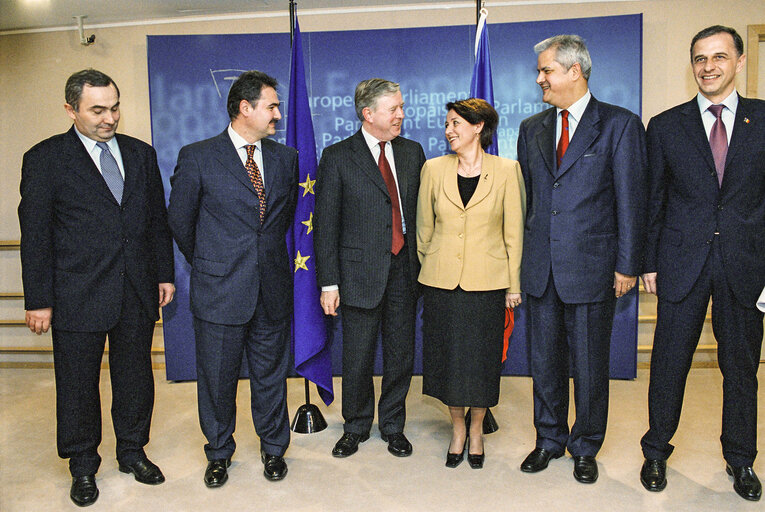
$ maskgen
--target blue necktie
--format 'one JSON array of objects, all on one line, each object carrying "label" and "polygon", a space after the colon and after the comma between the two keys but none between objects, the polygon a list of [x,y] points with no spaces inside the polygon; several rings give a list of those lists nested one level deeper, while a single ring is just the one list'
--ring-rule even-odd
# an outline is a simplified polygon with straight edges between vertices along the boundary
[{"label": "blue necktie", "polygon": [[124,186],[124,181],[116,160],[110,151],[108,145],[104,142],[97,142],[97,146],[102,150],[100,155],[101,173],[108,187],[119,204],[121,204]]}]

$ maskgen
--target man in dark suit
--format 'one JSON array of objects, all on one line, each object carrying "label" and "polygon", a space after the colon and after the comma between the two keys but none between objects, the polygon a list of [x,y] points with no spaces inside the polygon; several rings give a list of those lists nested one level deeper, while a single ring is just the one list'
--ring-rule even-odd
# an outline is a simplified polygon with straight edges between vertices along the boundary
[{"label": "man in dark suit", "polygon": [[[543,92],[543,100],[554,107],[521,122],[517,151],[527,190],[527,213],[520,285],[527,296],[530,359],[534,398],[534,424],[537,431],[536,447],[520,465],[523,472],[543,471],[551,459],[561,457],[567,448],[574,460],[574,477],[581,483],[594,483],[599,475],[595,458],[604,440],[608,409],[610,340],[616,299],[631,291],[640,272],[644,234],[644,211],[647,171],[644,129],[638,116],[624,109],[595,100],[588,88],[591,60],[583,39],[574,35],[559,35],[540,42],[533,48],[538,55],[538,84]],[[569,394],[569,359],[573,373],[576,420],[569,432],[568,422]]]},{"label": "man in dark suit", "polygon": [[415,220],[420,170],[426,158],[420,144],[399,136],[404,116],[402,95],[398,84],[380,79],[371,79],[360,82],[355,90],[355,108],[362,127],[356,134],[324,150],[317,172],[315,217],[314,221],[318,282],[322,289],[320,301],[325,314],[336,315],[342,303],[343,348],[342,411],[345,422],[344,433],[331,452],[335,457],[346,457],[356,452],[359,443],[368,439],[374,416],[373,366],[378,333],[382,330],[383,369],[382,388],[378,406],[379,429],[389,451],[396,456],[409,456],[413,449],[403,432],[405,421],[405,402],[413,370],[415,321],[419,266],[416,248]]},{"label": "man in dark suit", "polygon": [[692,100],[657,115],[648,124],[648,148],[650,175],[649,231],[643,280],[646,291],[658,294],[657,319],[651,361],[649,396],[649,429],[641,441],[645,459],[640,480],[649,491],[661,491],[666,485],[666,460],[674,450],[671,441],[679,422],[686,379],[702,329],[711,295],[713,332],[718,343],[718,363],[723,376],[723,410],[721,443],[728,473],[734,477],[734,490],[747,500],[759,500],[762,487],[752,467],[756,456],[758,370],[763,333],[763,314],[756,309],[757,298],[765,282],[765,101],[740,97],[735,88],[735,75],[743,69],[745,58],[742,39],[731,27],[713,26],[699,32],[691,42],[691,66],[700,92]]},{"label": "man in dark suit", "polygon": [[286,247],[286,233],[292,222],[298,194],[297,151],[265,138],[275,133],[275,125],[281,117],[275,79],[259,71],[247,71],[232,84],[228,95],[227,108],[231,123],[220,135],[181,148],[173,177],[168,212],[171,229],[180,250],[191,266],[190,298],[196,341],[198,404],[201,428],[208,441],[204,449],[209,462],[203,480],[208,487],[221,487],[226,481],[235,447],[236,393],[243,353],[247,358],[250,381],[252,418],[260,441],[265,478],[280,481],[288,471],[283,456],[289,444],[290,434],[286,398],[286,378],[288,370],[293,284],[291,264]]},{"label": "man in dark suit", "polygon": [[99,380],[105,341],[109,337],[109,363],[112,387],[112,417],[116,440],[116,453],[120,471],[133,474],[140,483],[159,484],[165,480],[161,470],[146,457],[143,448],[148,442],[154,397],[154,385],[150,352],[158,308],[168,304],[174,296],[172,244],[167,222],[163,188],[155,151],[142,141],[116,132],[120,115],[119,91],[111,77],[89,68],[69,76],[65,89],[65,110],[75,123],[68,132],[49,138],[30,149],[23,158],[19,215],[21,231],[21,257],[27,326],[38,335],[52,328],[57,407],[57,440],[59,457],[68,458],[72,476],[71,499],[81,507],[95,502],[99,492],[94,478],[100,464],[101,418]]}]

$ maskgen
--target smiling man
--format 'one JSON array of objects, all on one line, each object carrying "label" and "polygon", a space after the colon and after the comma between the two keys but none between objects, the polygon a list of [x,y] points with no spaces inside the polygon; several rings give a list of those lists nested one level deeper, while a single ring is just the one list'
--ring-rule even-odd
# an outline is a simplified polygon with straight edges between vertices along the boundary
[{"label": "smiling man", "polygon": [[657,320],[651,360],[649,396],[649,429],[641,441],[645,459],[640,480],[649,491],[661,491],[666,485],[666,460],[674,450],[670,442],[678,426],[687,376],[712,297],[712,328],[718,344],[718,363],[723,376],[722,448],[728,474],[733,476],[735,492],[747,500],[759,500],[763,490],[752,467],[756,456],[758,370],[763,336],[763,315],[755,306],[765,280],[765,101],[740,97],[735,89],[735,76],[744,68],[745,58],[742,38],[733,28],[713,26],[700,31],[691,41],[691,68],[700,93],[691,100],[655,116],[648,125],[648,151],[650,166],[649,232],[643,280],[646,291],[658,295]]},{"label": "smiling man", "polygon": [[420,171],[426,159],[420,144],[400,136],[404,114],[404,104],[398,84],[377,78],[359,82],[355,92],[355,108],[362,128],[354,135],[325,149],[317,170],[316,203],[314,222],[318,280],[322,290],[320,301],[325,314],[334,316],[341,310],[343,332],[342,411],[345,422],[343,435],[331,453],[336,457],[346,457],[356,452],[360,443],[368,439],[374,416],[374,390],[372,377],[378,333],[382,330],[383,368],[382,388],[378,406],[379,428],[390,453],[396,456],[409,456],[413,449],[403,432],[405,421],[405,401],[413,371],[415,318],[419,265],[416,247],[415,220]]},{"label": "smiling man", "polygon": [[[545,469],[551,459],[561,457],[567,449],[574,459],[574,477],[581,483],[594,483],[599,476],[595,458],[604,440],[608,413],[610,340],[616,299],[632,291],[642,265],[647,169],[644,128],[639,118],[628,110],[596,100],[587,88],[592,63],[584,41],[577,35],[559,35],[538,43],[534,49],[538,56],[537,83],[542,91],[544,101],[554,107],[521,122],[518,143],[518,156],[527,190],[527,215],[522,257],[521,286],[527,295],[529,346],[534,398],[534,423],[537,433],[536,447],[521,464],[521,471],[532,473]],[[576,419],[569,431],[569,367],[573,372]]]},{"label": "smiling man", "polygon": [[292,222],[298,194],[297,151],[268,139],[276,130],[276,123],[281,119],[275,79],[259,71],[247,71],[232,84],[227,100],[227,109],[231,122],[220,135],[181,148],[173,177],[168,212],[170,225],[179,249],[191,266],[190,298],[195,330],[199,419],[202,430],[208,441],[204,448],[208,463],[203,482],[212,488],[225,484],[235,447],[236,395],[242,359],[245,352],[250,378],[252,418],[259,438],[265,478],[278,481],[287,474],[287,466],[283,456],[289,444],[290,435],[286,396],[293,286],[291,262],[287,252],[286,233]]},{"label": "smiling man", "polygon": [[65,85],[65,110],[75,125],[67,132],[42,141],[23,155],[20,210],[22,272],[27,326],[38,335],[52,328],[56,392],[56,431],[59,457],[68,458],[72,481],[70,497],[79,506],[91,505],[99,497],[95,477],[101,461],[98,451],[102,431],[99,383],[105,340],[109,339],[109,369],[112,387],[112,414],[119,471],[132,474],[139,483],[158,484],[165,480],[161,470],[147,458],[143,448],[148,442],[154,399],[154,385],[150,349],[159,309],[174,299],[172,241],[167,223],[162,182],[154,149],[142,141],[116,133],[120,116],[120,93],[113,80],[100,71],[89,69],[72,74]]}]

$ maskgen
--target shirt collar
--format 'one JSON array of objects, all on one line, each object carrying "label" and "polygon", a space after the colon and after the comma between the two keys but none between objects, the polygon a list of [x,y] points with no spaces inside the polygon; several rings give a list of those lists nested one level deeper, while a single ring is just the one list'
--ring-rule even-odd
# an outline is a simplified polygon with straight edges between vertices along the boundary
[{"label": "shirt collar", "polygon": [[[232,128],[231,124],[229,124],[227,130],[229,136],[232,142],[237,150],[244,148],[251,144],[242,137]],[[254,144],[259,151],[262,151],[261,144],[261,140],[257,140]]]},{"label": "shirt collar", "polygon": [[[723,105],[727,108],[735,115],[737,107],[739,100],[737,92],[735,88],[730,95],[723,100],[723,101],[719,103]],[[700,111],[702,114],[707,111],[708,107],[714,104],[707,98],[699,92],[697,95],[697,102],[699,106]]]},{"label": "shirt collar", "polygon": [[365,130],[362,125],[361,131],[363,135],[367,145],[371,151],[376,145],[379,149],[379,144],[381,141],[375,137]]},{"label": "shirt collar", "polygon": [[[573,117],[574,121],[578,123],[580,120],[591,98],[591,94],[588,88],[585,94],[578,100],[571,105],[566,109],[569,113],[569,120]],[[558,116],[563,109],[556,107],[556,112]]]},{"label": "shirt collar", "polygon": [[[89,154],[92,153],[95,148],[98,141],[92,139],[82,134],[75,125],[74,130],[78,137],[81,141]],[[106,143],[113,155],[118,150],[118,146],[116,141],[116,137],[113,137],[106,142]]]}]

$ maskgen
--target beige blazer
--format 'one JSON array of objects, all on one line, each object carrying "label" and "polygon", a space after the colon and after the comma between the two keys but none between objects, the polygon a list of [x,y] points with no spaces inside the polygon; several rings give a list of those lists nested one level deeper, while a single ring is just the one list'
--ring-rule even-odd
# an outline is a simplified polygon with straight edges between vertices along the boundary
[{"label": "beige blazer", "polygon": [[484,153],[482,171],[477,187],[467,206],[463,207],[457,184],[457,155],[448,155],[428,160],[422,168],[417,210],[417,245],[421,268],[418,281],[427,286],[451,290],[458,286],[467,291],[506,289],[512,293],[521,293],[520,272],[525,212],[525,188],[519,162]]}]

